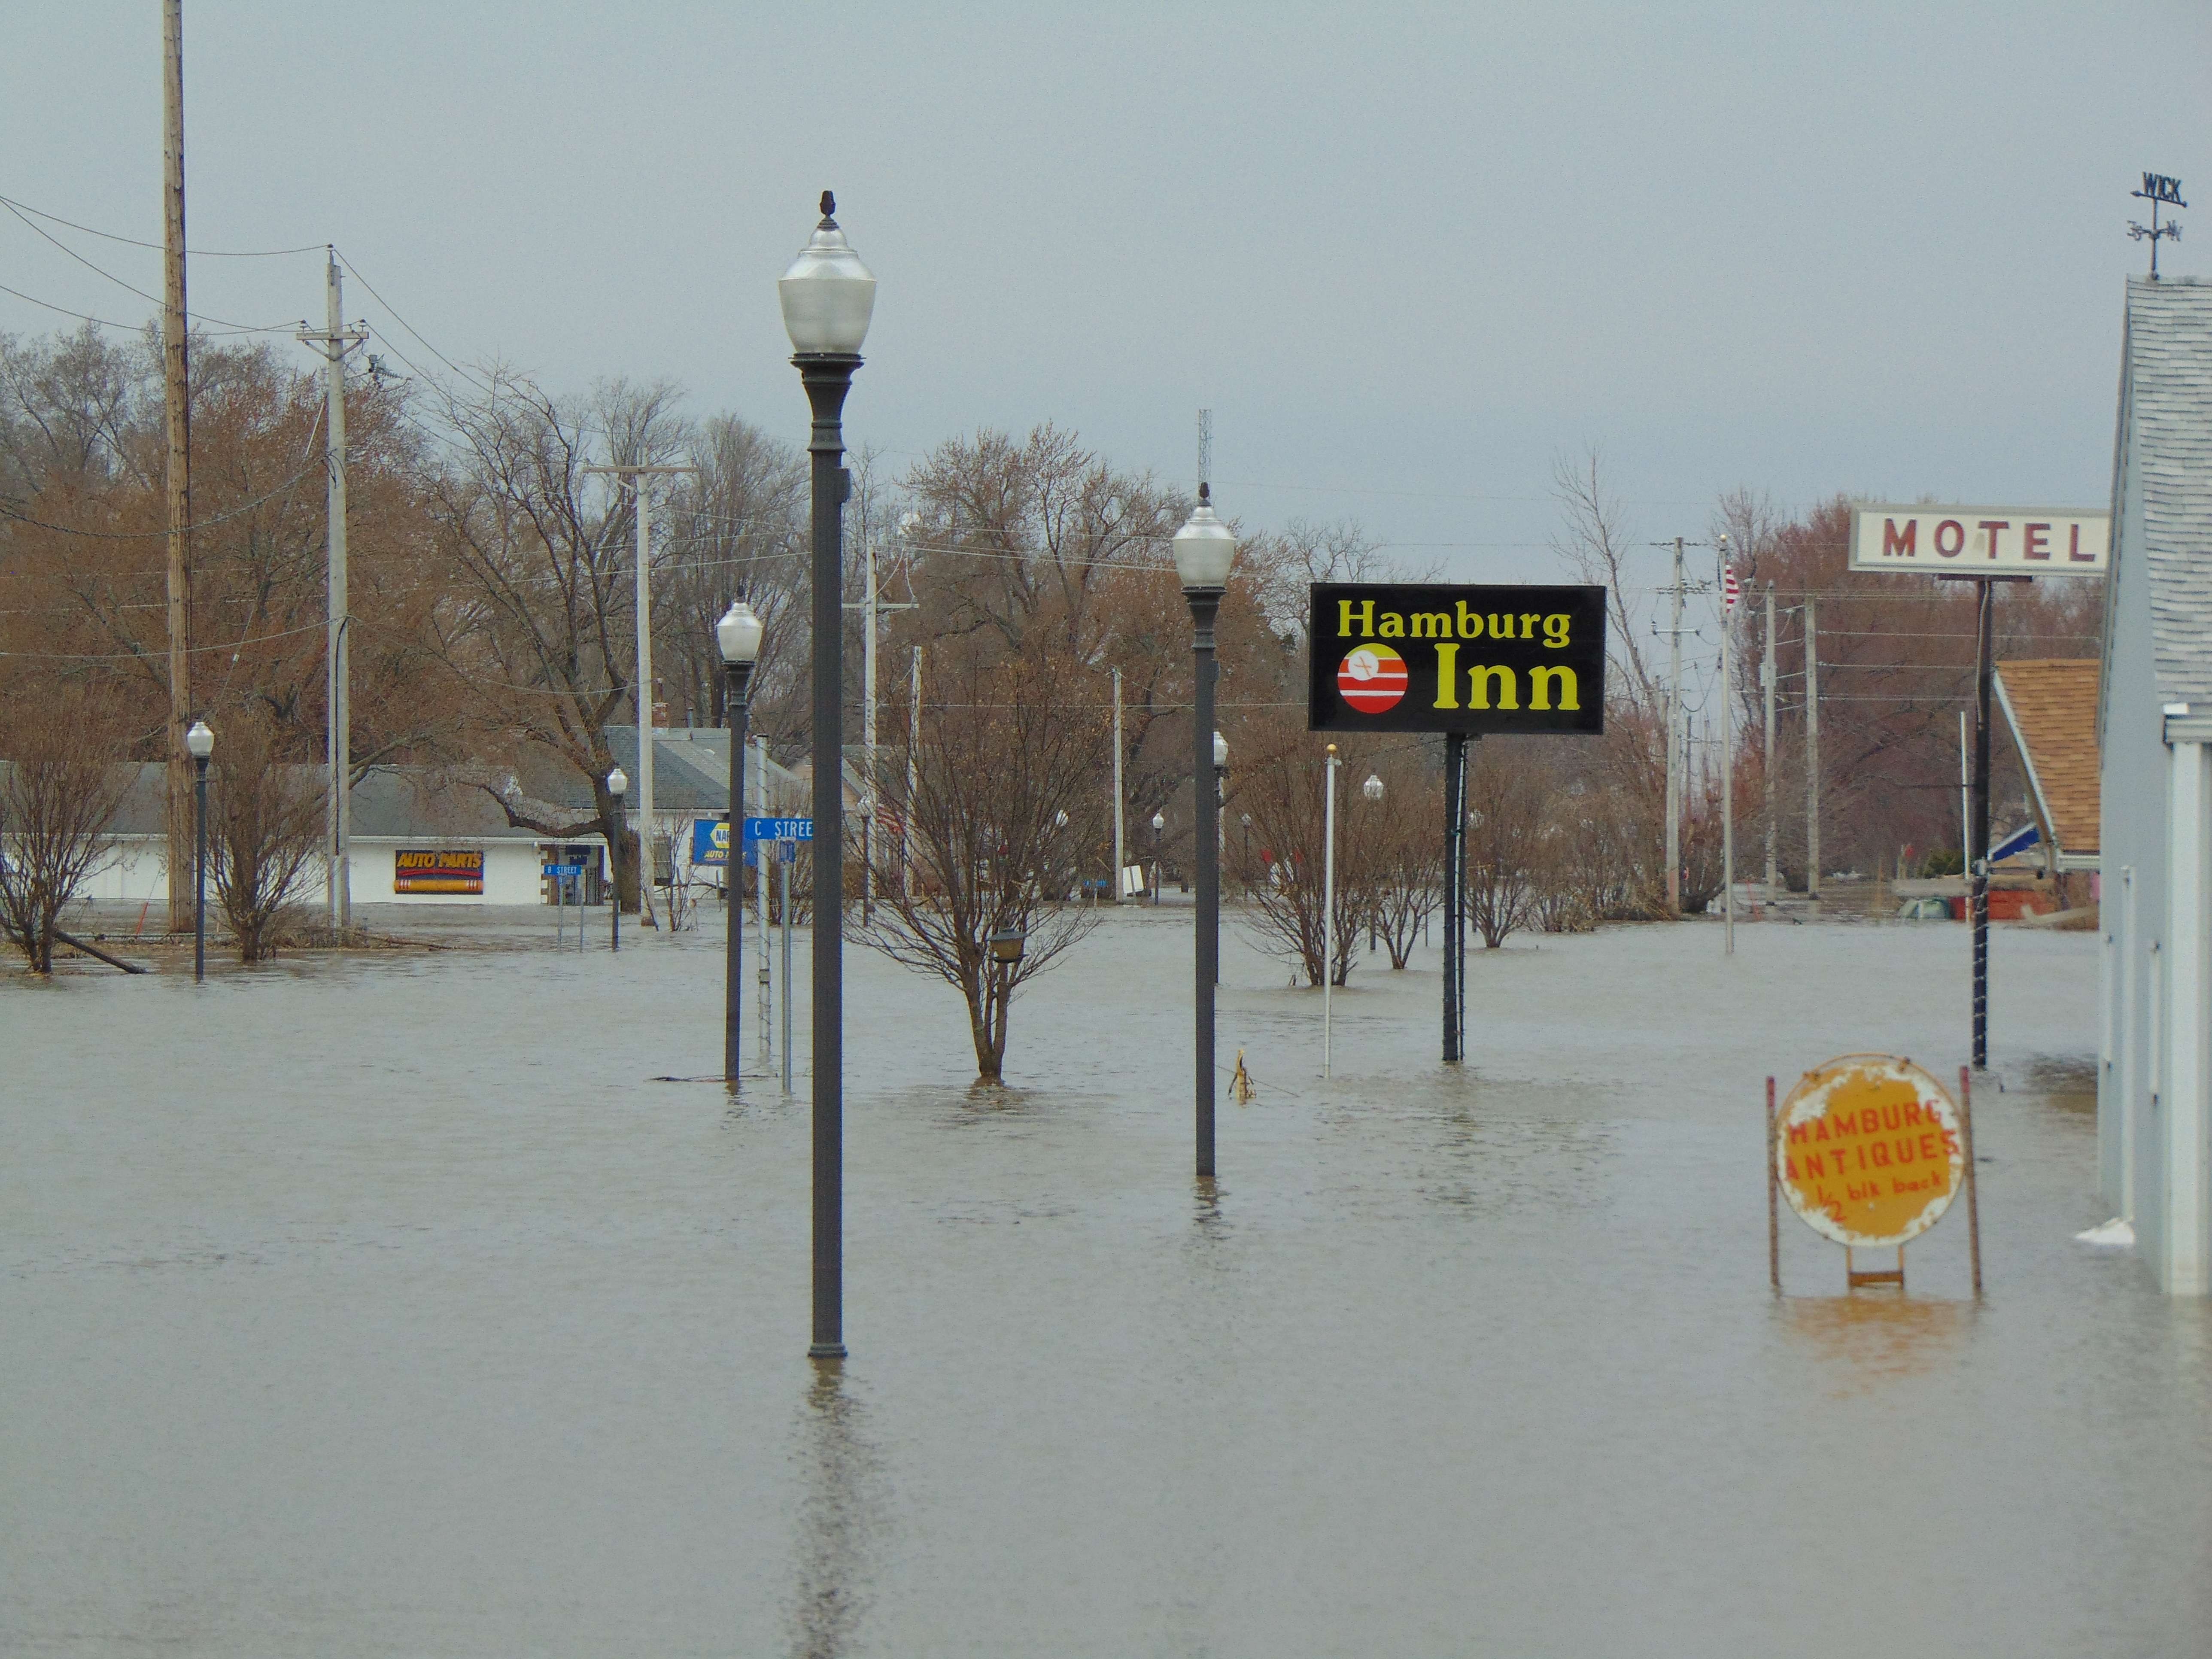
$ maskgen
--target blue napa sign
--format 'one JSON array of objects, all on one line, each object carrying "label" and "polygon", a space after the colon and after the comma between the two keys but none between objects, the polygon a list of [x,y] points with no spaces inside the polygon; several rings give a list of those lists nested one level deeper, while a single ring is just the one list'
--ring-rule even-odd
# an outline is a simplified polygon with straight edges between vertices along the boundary
[{"label": "blue napa sign", "polygon": [[729,826],[726,822],[695,820],[693,825],[693,844],[690,861],[695,866],[726,866],[729,861]]}]

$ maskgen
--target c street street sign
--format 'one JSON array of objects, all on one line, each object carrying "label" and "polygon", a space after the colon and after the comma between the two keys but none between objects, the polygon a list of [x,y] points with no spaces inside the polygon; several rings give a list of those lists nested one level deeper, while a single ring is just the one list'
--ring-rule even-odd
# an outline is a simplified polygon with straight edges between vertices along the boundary
[{"label": "c street street sign", "polygon": [[1470,734],[1556,732],[1595,734],[1603,730],[1607,609],[1602,586],[1576,585],[1316,584],[1311,589],[1309,727],[1316,731],[1454,732]]}]

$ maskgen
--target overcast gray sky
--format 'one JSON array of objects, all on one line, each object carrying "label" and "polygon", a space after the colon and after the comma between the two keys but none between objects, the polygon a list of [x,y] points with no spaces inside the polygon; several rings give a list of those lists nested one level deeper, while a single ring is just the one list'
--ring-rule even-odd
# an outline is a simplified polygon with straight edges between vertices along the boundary
[{"label": "overcast gray sky", "polygon": [[[1551,457],[1600,444],[1643,538],[1705,532],[1716,492],[1747,483],[1793,507],[1837,491],[2034,504],[2098,504],[2107,493],[2123,277],[2146,263],[2124,231],[2146,167],[2211,191],[2212,5],[2182,3],[1346,6],[439,4],[185,0],[188,200],[194,246],[258,249],[335,241],[406,320],[457,362],[499,356],[574,390],[611,374],[678,379],[696,414],[729,409],[799,440],[805,416],[773,295],[825,185],[881,286],[848,432],[899,463],[953,433],[1056,420],[1123,464],[1188,477],[1196,409],[1215,410],[1218,495],[1249,524],[1345,516],[1469,580],[1551,579]],[[84,1],[13,10],[0,69],[0,193],[100,228],[160,241],[160,8]],[[317,258],[194,259],[194,309],[244,323],[321,313]],[[151,309],[0,214],[0,282],[56,304],[131,323]],[[47,227],[109,271],[158,294],[159,254]],[[347,304],[416,362],[435,364],[357,287]],[[0,294],[0,328],[39,331],[63,319]],[[2172,273],[2205,270],[2201,240],[2161,254]]]}]

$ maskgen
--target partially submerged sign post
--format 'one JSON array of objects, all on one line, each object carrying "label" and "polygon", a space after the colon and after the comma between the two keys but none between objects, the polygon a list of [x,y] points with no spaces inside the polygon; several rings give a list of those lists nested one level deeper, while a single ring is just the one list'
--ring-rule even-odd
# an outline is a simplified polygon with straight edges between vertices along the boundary
[{"label": "partially submerged sign post", "polygon": [[1994,634],[1993,583],[2055,574],[2104,574],[2109,562],[2110,514],[2103,510],[1867,504],[1851,509],[1850,569],[1855,572],[1903,573],[1978,581],[1976,682],[1977,726],[1967,853],[1972,930],[1972,1057],[1976,1070],[1987,1065],[1987,956],[1991,703]]},{"label": "partially submerged sign post", "polygon": [[[1968,1070],[1961,1068],[1960,1099],[1955,1103],[1932,1076],[1907,1059],[1862,1053],[1838,1057],[1805,1073],[1776,1113],[1774,1079],[1766,1080],[1771,1281],[1780,1291],[1776,1213],[1778,1193],[1808,1227],[1844,1247],[1848,1287],[1885,1282],[1905,1285],[1904,1246],[1939,1221],[1962,1188],[1967,1195],[1973,1289],[1981,1292],[1978,1206],[1972,1153]],[[1858,1270],[1852,1257],[1857,1249],[1893,1249],[1898,1252],[1895,1269]]]},{"label": "partially submerged sign post", "polygon": [[[1601,733],[1604,717],[1607,607],[1604,587],[1582,585],[1482,586],[1362,583],[1314,585],[1310,591],[1309,729],[1317,732],[1437,732],[1445,736],[1445,860],[1443,1058],[1456,1063],[1464,1049],[1465,746],[1470,738],[1507,733]],[[1324,947],[1324,964],[1333,961],[1333,939]]]}]

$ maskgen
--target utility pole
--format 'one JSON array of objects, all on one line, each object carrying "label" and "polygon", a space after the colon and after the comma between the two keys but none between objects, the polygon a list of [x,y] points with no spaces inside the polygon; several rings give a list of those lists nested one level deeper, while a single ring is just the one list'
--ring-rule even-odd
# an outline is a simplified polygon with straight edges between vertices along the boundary
[{"label": "utility pole", "polygon": [[907,809],[902,819],[902,892],[910,897],[913,866],[912,842],[912,821],[919,781],[919,756],[921,743],[921,720],[923,681],[921,646],[913,647],[910,663],[909,729]]},{"label": "utility pole", "polygon": [[[651,521],[646,479],[654,476],[696,473],[699,469],[690,465],[629,464],[584,467],[583,472],[612,474],[629,479],[634,494],[636,531],[635,611],[636,669],[633,698],[637,735],[637,799],[641,849],[636,863],[641,926],[658,927],[649,899],[653,872],[652,837],[654,811],[653,700],[650,629],[650,593]],[[619,911],[618,890],[613,902]]]},{"label": "utility pole", "polygon": [[1125,863],[1125,839],[1123,783],[1122,672],[1117,667],[1112,670],[1113,694],[1113,807],[1114,864],[1111,890],[1116,905],[1122,903],[1123,872]]},{"label": "utility pole", "polygon": [[1689,593],[1705,592],[1705,584],[1689,584],[1685,580],[1684,550],[1686,546],[1705,546],[1679,537],[1654,545],[1673,548],[1673,580],[1666,591],[1672,595],[1672,619],[1669,631],[1670,660],[1667,717],[1666,843],[1667,867],[1665,886],[1668,909],[1674,917],[1680,915],[1680,833],[1686,757],[1682,736],[1681,635],[1685,599]]},{"label": "utility pole", "polygon": [[194,779],[184,736],[192,717],[190,676],[191,574],[188,542],[190,514],[181,0],[166,0],[163,11],[164,183],[164,382],[167,440],[167,599],[170,703],[167,738],[167,882],[171,933],[182,933],[192,926],[194,889],[190,802]]},{"label": "utility pole", "polygon": [[1724,955],[1732,956],[1734,945],[1734,909],[1733,732],[1732,619],[1737,597],[1736,583],[1728,562],[1728,536],[1722,535],[1717,559],[1719,584],[1722,596],[1719,717],[1722,728],[1722,761]]},{"label": "utility pole", "polygon": [[1778,884],[1777,828],[1776,760],[1776,609],[1774,583],[1770,580],[1765,595],[1765,651],[1762,672],[1765,723],[1764,740],[1765,826],[1765,874],[1766,903],[1772,904]]},{"label": "utility pole", "polygon": [[[866,782],[862,831],[864,872],[862,895],[864,921],[870,920],[876,886],[873,840],[879,787],[877,739],[878,629],[879,611],[917,610],[919,602],[886,604],[880,602],[875,550],[875,538],[864,514],[862,536],[864,569],[864,598],[856,607],[863,612],[863,743]],[[908,512],[900,525],[901,539],[908,541],[921,526],[919,514]]]},{"label": "utility pole", "polygon": [[1817,904],[1820,890],[1820,776],[1819,750],[1818,641],[1815,598],[1808,592],[1804,605],[1804,645],[1808,810],[1807,835],[1807,892],[1808,900]]},{"label": "utility pole", "polygon": [[328,923],[335,937],[350,927],[349,860],[350,801],[349,750],[349,661],[345,456],[344,359],[348,349],[368,338],[364,325],[346,331],[342,324],[342,278],[333,247],[326,249],[326,324],[323,331],[301,327],[295,337],[319,350],[326,362],[326,536],[327,556],[326,722],[327,796],[325,854]]}]

